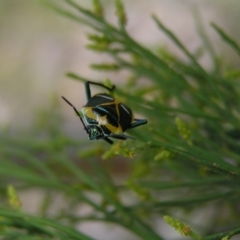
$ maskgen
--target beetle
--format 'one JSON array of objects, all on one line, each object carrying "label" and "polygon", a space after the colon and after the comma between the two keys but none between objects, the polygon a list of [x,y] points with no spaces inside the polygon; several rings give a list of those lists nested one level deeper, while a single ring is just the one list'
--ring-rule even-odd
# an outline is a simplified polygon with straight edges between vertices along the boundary
[{"label": "beetle", "polygon": [[115,88],[114,84],[111,88],[100,83],[89,81],[85,81],[85,87],[87,102],[82,108],[79,112],[73,104],[69,102],[66,98],[62,96],[63,100],[72,107],[75,112],[79,117],[83,125],[85,130],[89,136],[89,140],[97,140],[102,139],[106,141],[110,144],[114,142],[108,138],[122,139],[120,140],[132,139],[136,139],[123,133],[128,129],[134,128],[147,123],[147,119],[138,119],[134,118],[131,109],[127,106],[111,96],[105,93],[101,93],[91,96],[90,84],[99,86],[104,88],[112,92]]}]

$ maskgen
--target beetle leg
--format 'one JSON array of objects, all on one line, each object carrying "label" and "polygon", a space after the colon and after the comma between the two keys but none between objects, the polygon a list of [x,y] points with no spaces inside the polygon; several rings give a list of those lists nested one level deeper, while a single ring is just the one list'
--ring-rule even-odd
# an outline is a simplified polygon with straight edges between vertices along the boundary
[{"label": "beetle leg", "polygon": [[112,133],[107,136],[118,139],[126,140],[127,139],[131,139],[135,140],[136,138],[126,135],[122,134],[112,134]]},{"label": "beetle leg", "polygon": [[106,135],[108,136],[102,136],[95,138],[98,140],[102,139],[109,143],[109,144],[113,144],[113,141],[108,138],[110,136]]},{"label": "beetle leg", "polygon": [[113,144],[113,141],[106,137],[107,138],[103,138],[103,140],[104,140],[110,144]]},{"label": "beetle leg", "polygon": [[88,102],[91,98],[91,94],[90,85],[91,84],[95,85],[100,86],[110,91],[113,91],[115,89],[115,85],[114,85],[110,88],[101,83],[98,83],[90,81],[86,81],[85,84],[85,89],[86,95]]},{"label": "beetle leg", "polygon": [[134,128],[147,123],[147,120],[145,119],[134,119],[134,121],[135,122],[131,123],[130,127],[127,128],[129,129]]},{"label": "beetle leg", "polygon": [[109,134],[106,136],[101,137],[97,138],[97,140],[102,139],[111,144],[113,144],[113,141],[109,139],[109,137],[123,140],[130,139],[131,139],[135,140],[136,138],[126,135],[122,134],[111,134],[113,133]]}]

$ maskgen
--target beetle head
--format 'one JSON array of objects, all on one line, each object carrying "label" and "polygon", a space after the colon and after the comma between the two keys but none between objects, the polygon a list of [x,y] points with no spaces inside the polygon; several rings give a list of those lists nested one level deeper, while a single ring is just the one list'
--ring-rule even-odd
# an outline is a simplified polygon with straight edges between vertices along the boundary
[{"label": "beetle head", "polygon": [[96,125],[89,125],[87,128],[87,132],[89,135],[89,139],[91,140],[103,138],[104,136],[102,129],[100,127]]}]

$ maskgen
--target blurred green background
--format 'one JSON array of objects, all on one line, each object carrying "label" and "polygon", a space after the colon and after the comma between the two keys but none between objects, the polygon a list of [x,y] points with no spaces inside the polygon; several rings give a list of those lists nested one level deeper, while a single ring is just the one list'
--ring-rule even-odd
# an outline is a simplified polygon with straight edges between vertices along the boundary
[{"label": "blurred green background", "polygon": [[[109,78],[117,84],[125,79],[126,75],[122,74],[95,72],[88,67],[91,62],[100,62],[107,59],[108,56],[95,54],[85,48],[87,43],[86,34],[92,32],[88,28],[56,14],[45,6],[42,1],[0,0],[0,105],[0,127],[9,126],[12,130],[16,130],[29,128],[38,116],[37,113],[39,109],[51,109],[54,101],[59,102],[59,108],[64,116],[66,132],[78,138],[77,127],[82,134],[78,121],[66,105],[60,98],[61,94],[67,97],[80,108],[85,102],[84,90],[82,85],[67,78],[64,73],[71,71],[91,79],[102,79]],[[170,42],[163,33],[159,32],[150,16],[153,12],[187,45],[190,51],[196,50],[200,44],[200,40],[196,28],[193,11],[197,9],[201,16],[202,21],[216,48],[221,49],[225,61],[233,62],[237,66],[239,62],[232,50],[222,43],[217,35],[209,26],[210,21],[216,22],[221,26],[232,36],[238,37],[240,4],[237,0],[223,1],[225,0],[207,1],[178,0],[162,1],[151,0],[149,1],[123,1],[128,15],[128,22],[127,29],[134,38],[151,48],[158,46],[170,46],[173,52],[180,53],[176,46]],[[112,1],[102,1],[105,6],[105,14],[112,22],[117,22],[114,13],[114,5]],[[91,6],[91,1],[76,1],[86,7]],[[207,66],[209,62],[207,58],[202,58],[203,65]]]},{"label": "blurred green background", "polygon": [[[1,0],[0,5],[0,127],[19,137],[22,134],[31,132],[41,116],[42,111],[49,112],[49,119],[56,111],[61,121],[61,127],[66,134],[75,139],[87,139],[81,124],[72,111],[61,99],[62,95],[66,97],[79,108],[86,103],[83,84],[73,81],[65,76],[65,72],[74,72],[89,79],[97,79],[102,80],[108,77],[115,85],[121,85],[125,80],[127,73],[123,71],[119,74],[94,71],[88,67],[91,62],[101,62],[109,58],[105,54],[98,55],[84,48],[87,43],[86,33],[90,33],[91,29],[58,15],[45,5],[46,1]],[[228,34],[238,39],[239,35],[240,5],[239,1],[235,0],[226,1],[222,0],[211,1],[205,0],[201,1],[181,0],[159,1],[155,0],[135,1],[125,0],[124,3],[128,17],[127,31],[138,41],[152,49],[162,46],[167,46],[177,55],[181,56],[180,51],[157,28],[150,16],[153,12],[183,41],[190,51],[196,51],[200,45],[200,41],[193,14],[197,11],[201,16],[201,20],[217,50],[221,52],[226,63],[232,66],[239,66],[239,61],[234,52],[227,46],[222,43],[218,36],[208,24],[212,21],[217,22],[219,26],[227,30]],[[81,225],[81,230],[99,239],[135,239],[135,236],[129,234],[120,228],[110,228],[98,223],[85,223]],[[36,189],[24,194],[20,194],[24,211],[31,213],[35,212],[40,200],[41,193]],[[112,22],[117,22],[114,13],[114,4],[110,1],[102,1],[105,6],[106,17]],[[179,235],[161,221],[159,232],[164,232],[171,239]],[[205,212],[195,212],[198,216],[196,223],[205,219],[207,214],[211,215],[211,208]],[[201,61],[207,69],[211,67],[209,59],[205,56]],[[115,161],[123,176],[126,162],[121,160],[122,165]],[[91,5],[91,1],[75,1],[86,7]],[[55,206],[64,204],[60,197]],[[135,197],[130,195],[128,201]],[[159,224],[158,218],[155,225]],[[93,141],[88,144],[95,144]]]}]

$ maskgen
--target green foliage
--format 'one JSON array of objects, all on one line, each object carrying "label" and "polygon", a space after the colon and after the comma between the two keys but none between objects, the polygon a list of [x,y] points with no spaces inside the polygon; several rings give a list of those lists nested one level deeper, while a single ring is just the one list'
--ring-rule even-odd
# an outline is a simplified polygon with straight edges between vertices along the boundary
[{"label": "green foliage", "polygon": [[[148,119],[148,124],[128,132],[139,140],[115,141],[114,145],[110,146],[103,142],[74,141],[61,131],[61,119],[58,114],[41,114],[32,135],[23,134],[19,137],[13,137],[6,131],[0,139],[0,180],[1,197],[5,202],[0,209],[0,234],[3,239],[92,239],[75,228],[81,223],[87,221],[102,221],[120,226],[139,236],[139,239],[164,239],[155,227],[154,218],[163,219],[181,234],[196,239],[212,240],[217,239],[228,239],[240,233],[239,185],[240,181],[240,108],[239,83],[239,69],[230,70],[219,64],[213,50],[209,54],[216,69],[206,70],[199,64],[198,54],[191,54],[175,35],[153,15],[153,20],[157,25],[179,48],[185,55],[188,60],[183,60],[173,54],[167,49],[160,48],[157,52],[141,45],[128,34],[125,28],[127,19],[123,4],[118,0],[116,2],[116,13],[118,20],[118,27],[104,20],[104,8],[99,1],[93,1],[93,10],[88,10],[70,0],[66,0],[67,7],[72,7],[73,11],[54,6],[54,10],[70,19],[89,26],[95,32],[87,36],[90,42],[87,47],[99,53],[105,53],[112,57],[112,63],[95,63],[91,65],[93,69],[104,71],[115,71],[128,70],[129,77],[122,86],[116,89],[115,96],[128,105],[135,111]],[[38,215],[31,215],[23,212],[17,192],[35,188],[40,189],[43,197]],[[129,173],[122,183],[116,184],[114,180],[114,156],[121,157],[123,162],[128,162]],[[225,43],[239,55],[239,45],[219,27],[213,23],[214,28]],[[211,208],[212,215],[196,225],[193,220],[198,217],[196,212],[206,211]],[[64,198],[64,207],[59,207],[58,211],[50,214],[57,196]],[[68,77],[81,82],[91,80],[69,72]],[[122,195],[135,194],[134,200],[131,204],[124,201]],[[80,214],[76,211],[83,205],[90,207],[91,212]],[[203,38],[207,45],[206,49],[213,49],[210,42],[206,42],[209,38]],[[112,85],[107,79],[105,85]],[[97,198],[91,197],[92,192]]]},{"label": "green foliage", "polygon": [[198,235],[192,231],[189,227],[189,226],[186,225],[179,221],[168,216],[164,216],[164,220],[170,225],[176,229],[180,234],[184,236],[188,236],[192,237],[192,239],[200,240],[202,239],[201,236]]}]

